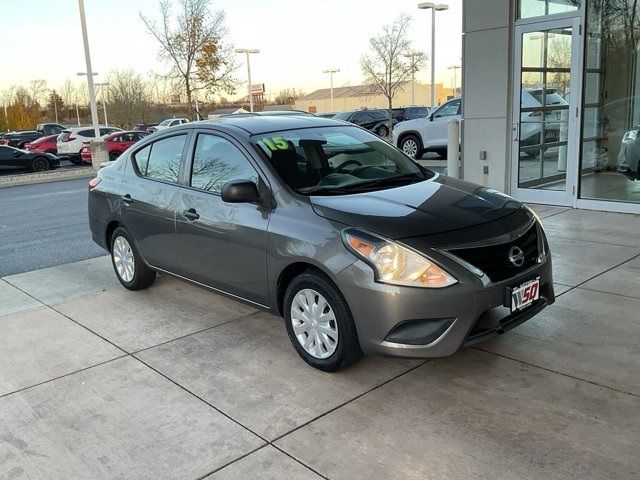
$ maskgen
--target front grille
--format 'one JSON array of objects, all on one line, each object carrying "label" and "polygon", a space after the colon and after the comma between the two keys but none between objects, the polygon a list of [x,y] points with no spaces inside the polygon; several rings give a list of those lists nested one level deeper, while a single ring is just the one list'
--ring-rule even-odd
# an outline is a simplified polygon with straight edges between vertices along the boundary
[{"label": "front grille", "polygon": [[[484,272],[492,282],[498,282],[515,276],[534,266],[537,262],[539,254],[538,251],[538,237],[537,226],[534,224],[527,232],[518,238],[510,242],[491,246],[451,250],[451,253],[459,257]],[[524,252],[524,262],[521,266],[517,266],[512,263],[509,258],[509,252],[513,246],[519,247]]]}]

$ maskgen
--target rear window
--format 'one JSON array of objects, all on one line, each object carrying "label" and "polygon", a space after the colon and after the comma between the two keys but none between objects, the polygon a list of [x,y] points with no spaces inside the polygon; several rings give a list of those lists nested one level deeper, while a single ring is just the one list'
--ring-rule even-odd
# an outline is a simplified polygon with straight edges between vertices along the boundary
[{"label": "rear window", "polygon": [[87,130],[82,130],[77,132],[77,135],[80,136],[89,138],[93,138],[95,137],[95,133],[93,129],[85,129]]},{"label": "rear window", "polygon": [[134,162],[140,174],[145,177],[170,183],[177,183],[178,179],[183,150],[186,142],[187,134],[162,139],[155,142],[135,153],[134,158]]}]

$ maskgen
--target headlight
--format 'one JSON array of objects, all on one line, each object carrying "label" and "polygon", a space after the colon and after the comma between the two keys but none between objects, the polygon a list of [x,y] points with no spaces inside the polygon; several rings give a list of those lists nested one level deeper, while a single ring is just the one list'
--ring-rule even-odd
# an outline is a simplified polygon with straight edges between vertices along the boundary
[{"label": "headlight", "polygon": [[527,205],[525,205],[525,207],[534,217],[540,225],[542,227],[544,226],[540,217],[532,208]]},{"label": "headlight", "polygon": [[374,269],[376,280],[389,284],[416,287],[437,288],[443,288],[457,283],[456,279],[432,261],[421,255],[401,245],[366,232],[351,228],[343,231],[342,236],[345,246],[358,257],[365,261]]},{"label": "headlight", "polygon": [[630,130],[625,133],[623,137],[623,141],[634,141],[637,139],[638,131],[639,130]]}]

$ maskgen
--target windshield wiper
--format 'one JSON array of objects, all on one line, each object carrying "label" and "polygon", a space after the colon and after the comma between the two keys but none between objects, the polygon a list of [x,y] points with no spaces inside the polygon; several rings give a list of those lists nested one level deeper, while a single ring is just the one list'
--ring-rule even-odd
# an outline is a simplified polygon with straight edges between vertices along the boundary
[{"label": "windshield wiper", "polygon": [[342,188],[349,188],[351,191],[383,186],[387,186],[399,184],[409,184],[418,181],[426,180],[426,176],[422,177],[414,173],[401,175],[377,179],[345,186]]}]

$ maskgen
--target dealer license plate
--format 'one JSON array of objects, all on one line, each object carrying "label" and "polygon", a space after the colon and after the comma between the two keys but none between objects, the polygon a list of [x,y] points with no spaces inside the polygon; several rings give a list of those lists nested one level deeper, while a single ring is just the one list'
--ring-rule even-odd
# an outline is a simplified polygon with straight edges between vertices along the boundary
[{"label": "dealer license plate", "polygon": [[530,305],[535,301],[539,299],[539,290],[540,278],[538,278],[531,280],[511,289],[511,311],[513,312],[524,309]]}]

